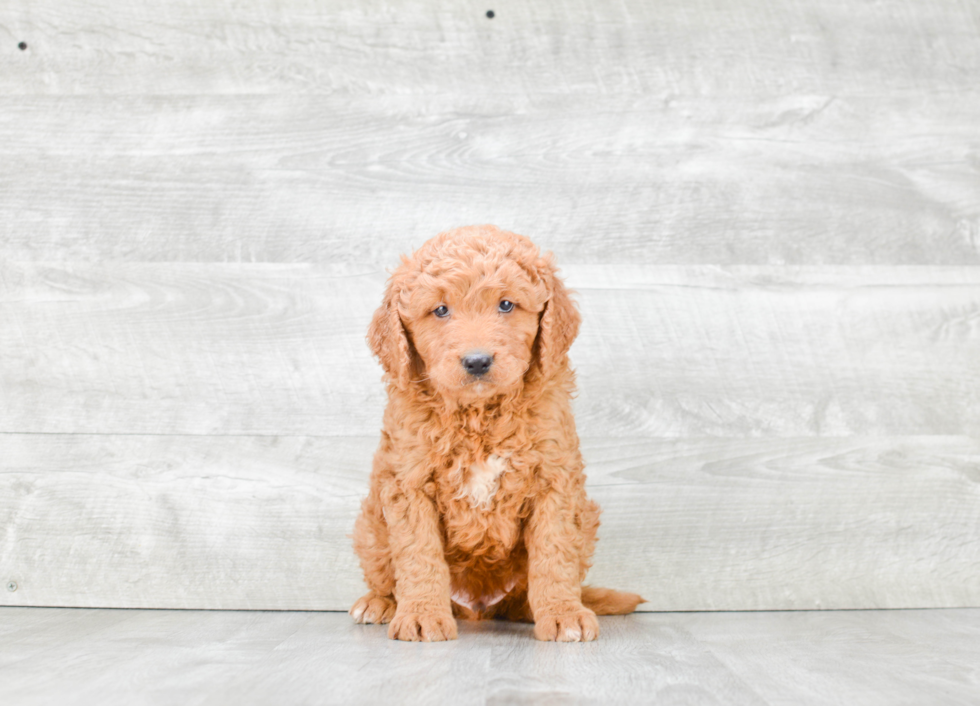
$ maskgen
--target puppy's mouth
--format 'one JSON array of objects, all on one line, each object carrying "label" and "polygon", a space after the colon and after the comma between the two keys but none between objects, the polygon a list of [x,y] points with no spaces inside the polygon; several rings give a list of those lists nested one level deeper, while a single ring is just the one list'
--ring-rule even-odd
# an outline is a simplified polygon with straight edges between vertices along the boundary
[{"label": "puppy's mouth", "polygon": [[467,373],[464,366],[459,366],[454,362],[452,367],[444,364],[434,371],[433,382],[445,394],[475,401],[479,399],[509,392],[519,385],[531,363],[527,362],[520,368],[516,368],[513,361],[502,359],[478,374]]},{"label": "puppy's mouth", "polygon": [[459,383],[457,389],[467,394],[488,395],[508,390],[518,384],[531,365],[528,361],[518,375],[512,377],[509,370],[495,368],[481,375],[465,375]]},{"label": "puppy's mouth", "polygon": [[481,376],[466,376],[460,380],[456,389],[456,394],[466,398],[475,399],[488,398],[505,391],[509,386],[506,380],[501,380],[499,376],[489,373]]},{"label": "puppy's mouth", "polygon": [[470,377],[466,379],[461,383],[460,387],[467,392],[473,393],[478,395],[482,395],[493,390],[496,386],[496,380],[485,376],[479,377]]}]

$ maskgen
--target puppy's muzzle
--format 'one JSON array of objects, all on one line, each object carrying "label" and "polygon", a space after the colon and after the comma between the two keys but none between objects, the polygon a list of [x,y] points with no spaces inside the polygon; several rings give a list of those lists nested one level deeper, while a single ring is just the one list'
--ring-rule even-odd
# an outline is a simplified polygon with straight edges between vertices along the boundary
[{"label": "puppy's muzzle", "polygon": [[468,353],[461,358],[461,364],[468,374],[477,378],[481,377],[489,371],[493,361],[493,356],[485,351],[473,351]]}]

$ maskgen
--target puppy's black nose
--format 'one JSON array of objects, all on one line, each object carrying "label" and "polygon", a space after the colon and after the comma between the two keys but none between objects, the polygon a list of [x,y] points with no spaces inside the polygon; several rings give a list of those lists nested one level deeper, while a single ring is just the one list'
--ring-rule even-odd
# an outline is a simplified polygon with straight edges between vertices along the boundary
[{"label": "puppy's black nose", "polygon": [[464,368],[469,374],[478,377],[483,375],[488,371],[491,366],[493,359],[492,355],[482,352],[474,352],[464,356],[461,361]]}]

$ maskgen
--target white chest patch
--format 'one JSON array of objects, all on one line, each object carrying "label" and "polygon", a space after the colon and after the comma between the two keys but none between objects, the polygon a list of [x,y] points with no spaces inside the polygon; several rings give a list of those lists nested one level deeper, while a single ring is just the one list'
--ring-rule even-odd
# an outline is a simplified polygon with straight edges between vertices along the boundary
[{"label": "white chest patch", "polygon": [[499,480],[501,475],[509,469],[508,461],[503,457],[493,454],[484,461],[473,464],[465,475],[457,499],[467,499],[474,508],[480,507],[489,508],[499,488]]}]

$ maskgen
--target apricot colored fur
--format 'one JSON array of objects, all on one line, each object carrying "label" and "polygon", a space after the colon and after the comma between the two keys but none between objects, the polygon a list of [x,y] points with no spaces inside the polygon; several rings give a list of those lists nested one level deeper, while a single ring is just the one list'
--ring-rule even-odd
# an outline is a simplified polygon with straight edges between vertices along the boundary
[{"label": "apricot colored fur", "polygon": [[[457,637],[455,617],[534,621],[534,636],[541,640],[588,641],[598,637],[596,614],[628,614],[643,600],[638,595],[581,586],[593,554],[600,509],[586,494],[583,463],[570,404],[575,379],[566,354],[579,329],[580,317],[559,277],[550,253],[544,256],[528,238],[487,226],[473,226],[443,233],[427,242],[393,272],[368,332],[369,344],[383,365],[389,398],[367,495],[352,536],[369,591],[350,610],[357,622],[390,623],[388,634],[392,639],[436,641]],[[493,362],[487,374],[475,378],[464,369],[460,359],[474,350],[492,354]],[[501,300],[515,303],[512,312],[501,311]]]}]

